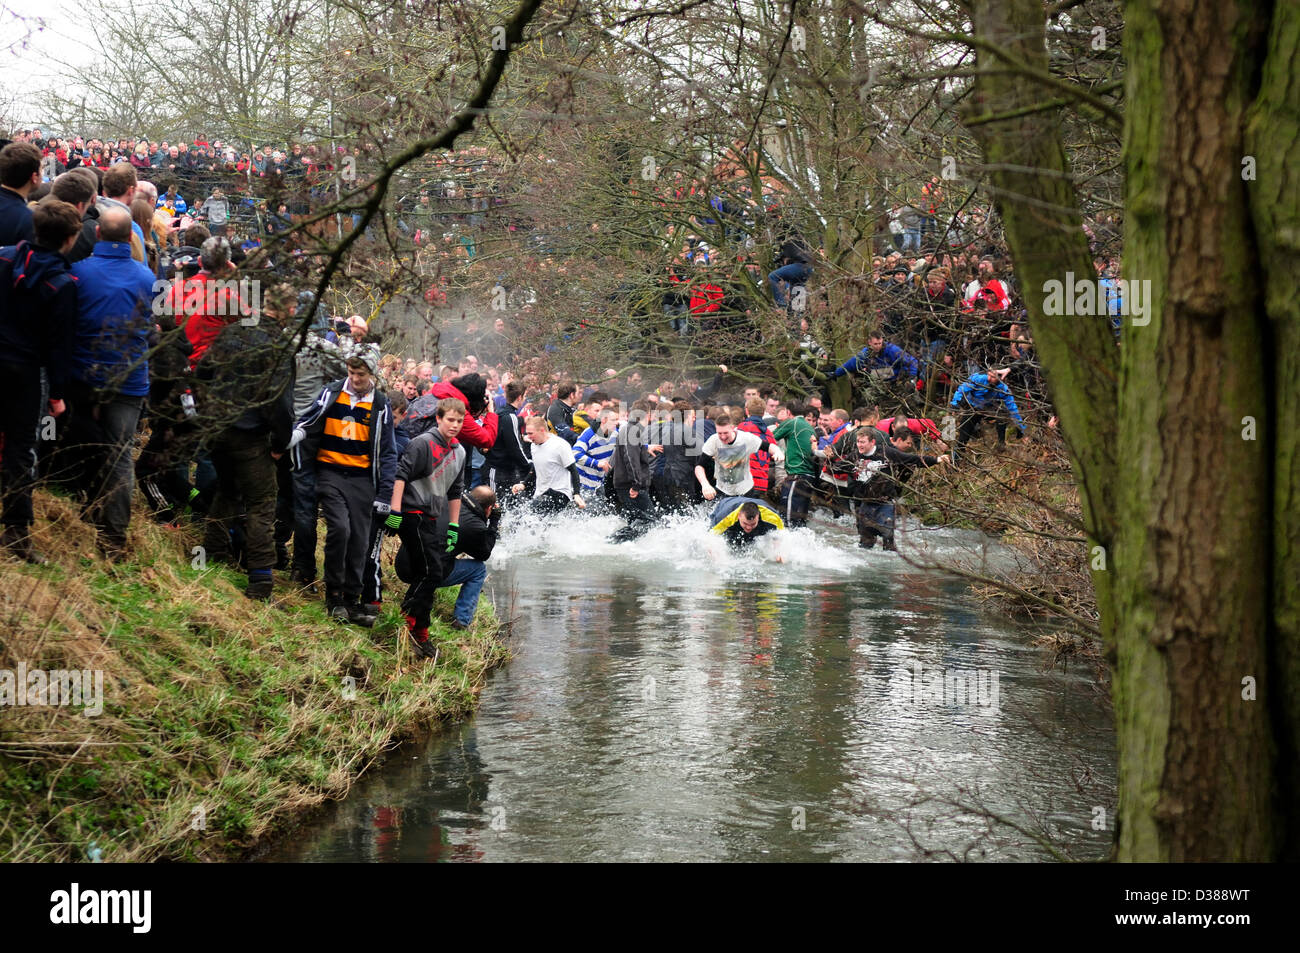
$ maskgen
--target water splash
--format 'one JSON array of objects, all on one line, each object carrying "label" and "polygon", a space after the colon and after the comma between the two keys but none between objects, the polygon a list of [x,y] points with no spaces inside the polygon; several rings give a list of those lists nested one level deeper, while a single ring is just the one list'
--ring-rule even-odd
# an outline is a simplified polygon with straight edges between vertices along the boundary
[{"label": "water splash", "polygon": [[[578,559],[585,565],[615,566],[626,571],[670,569],[703,572],[726,579],[766,579],[779,572],[787,583],[895,571],[914,572],[916,567],[896,553],[861,549],[852,517],[814,513],[808,527],[769,534],[746,549],[734,550],[708,529],[709,506],[700,506],[693,512],[664,517],[639,539],[617,543],[610,538],[626,524],[616,514],[587,514],[572,509],[546,518],[519,509],[506,515],[493,561],[538,558]],[[969,530],[923,527],[918,521],[905,517],[896,532],[899,549],[911,562],[926,566],[960,566],[976,571],[1014,569],[1015,553],[984,534]]]}]

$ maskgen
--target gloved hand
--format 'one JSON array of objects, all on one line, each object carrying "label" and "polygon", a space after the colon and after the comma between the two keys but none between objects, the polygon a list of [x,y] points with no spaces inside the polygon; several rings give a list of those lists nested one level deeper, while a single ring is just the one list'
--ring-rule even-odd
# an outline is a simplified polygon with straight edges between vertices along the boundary
[{"label": "gloved hand", "polygon": [[450,554],[453,552],[458,541],[458,523],[453,522],[448,524],[447,533],[447,545],[446,552]]},{"label": "gloved hand", "polygon": [[392,512],[390,504],[377,500],[373,504],[374,511],[382,516],[386,516]]},{"label": "gloved hand", "polygon": [[401,513],[391,512],[384,521],[384,527],[386,532],[391,535],[398,534],[402,526],[403,518]]}]

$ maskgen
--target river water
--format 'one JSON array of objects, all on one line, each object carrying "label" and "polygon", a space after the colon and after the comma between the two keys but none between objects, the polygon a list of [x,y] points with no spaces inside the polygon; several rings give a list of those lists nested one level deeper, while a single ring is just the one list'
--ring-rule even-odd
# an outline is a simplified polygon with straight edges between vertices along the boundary
[{"label": "river water", "polygon": [[604,540],[618,520],[573,515],[542,527],[525,520],[510,528],[490,562],[489,589],[500,616],[514,616],[513,659],[488,679],[476,716],[441,732],[419,749],[401,749],[347,798],[268,857],[278,861],[885,860],[953,859],[1044,860],[1057,851],[1083,860],[1102,857],[1110,844],[1116,779],[1112,718],[1086,671],[1045,670],[1043,653],[1029,643],[1045,626],[1021,626],[980,607],[958,576],[911,563],[981,564],[1012,558],[974,532],[913,527],[899,534],[900,554],[858,550],[851,524],[822,521],[745,555],[732,555],[695,520],[658,527],[640,541],[615,545]]}]

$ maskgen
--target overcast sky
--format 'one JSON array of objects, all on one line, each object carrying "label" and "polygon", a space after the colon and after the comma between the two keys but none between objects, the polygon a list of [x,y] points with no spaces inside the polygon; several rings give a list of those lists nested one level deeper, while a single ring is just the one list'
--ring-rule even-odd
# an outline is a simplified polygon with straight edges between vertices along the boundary
[{"label": "overcast sky", "polygon": [[13,122],[22,127],[40,125],[44,120],[34,105],[39,92],[58,82],[63,73],[51,64],[52,57],[81,66],[87,66],[93,62],[94,30],[86,11],[73,0],[0,0],[0,74],[0,104]]}]

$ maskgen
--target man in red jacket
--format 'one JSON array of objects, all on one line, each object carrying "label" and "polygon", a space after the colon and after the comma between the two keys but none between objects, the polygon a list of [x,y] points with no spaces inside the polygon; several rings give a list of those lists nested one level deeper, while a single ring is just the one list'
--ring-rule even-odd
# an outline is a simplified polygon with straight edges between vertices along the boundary
[{"label": "man in red jacket", "polygon": [[183,326],[185,334],[191,345],[190,366],[193,370],[211,343],[225,327],[252,313],[241,299],[235,285],[236,270],[230,262],[231,249],[227,239],[213,236],[205,240],[200,250],[201,271],[192,278],[173,285],[169,294],[168,309],[178,326]]}]

